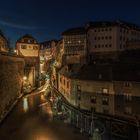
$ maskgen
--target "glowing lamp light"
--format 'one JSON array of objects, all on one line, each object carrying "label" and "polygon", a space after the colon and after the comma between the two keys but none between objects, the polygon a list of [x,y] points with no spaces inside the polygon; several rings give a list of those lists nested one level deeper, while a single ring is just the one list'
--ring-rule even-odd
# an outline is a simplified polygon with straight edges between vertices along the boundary
[{"label": "glowing lamp light", "polygon": [[27,77],[25,76],[24,75],[23,80],[27,80]]}]

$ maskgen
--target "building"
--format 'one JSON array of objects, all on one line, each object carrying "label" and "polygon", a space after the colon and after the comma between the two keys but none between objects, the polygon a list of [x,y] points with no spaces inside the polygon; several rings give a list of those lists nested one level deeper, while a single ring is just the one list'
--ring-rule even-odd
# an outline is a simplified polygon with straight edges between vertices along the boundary
[{"label": "building", "polygon": [[65,98],[73,105],[80,108],[81,109],[89,111],[93,111],[96,113],[106,114],[116,116],[122,117],[128,119],[136,120],[140,120],[140,112],[138,107],[140,99],[140,93],[139,95],[140,87],[140,79],[139,72],[140,68],[139,64],[127,64],[116,63],[112,64],[90,64],[81,66],[79,65],[68,65],[63,67],[58,73],[58,89],[60,93],[62,93]]},{"label": "building", "polygon": [[112,114],[113,116],[114,112],[114,96],[113,84],[111,81],[110,66],[107,70],[107,67],[105,66],[98,67],[90,65],[91,66],[85,65],[78,65],[74,64],[76,65],[70,65],[63,67],[58,74],[58,89],[64,96],[69,102],[75,106],[88,111],[93,111],[99,113]]},{"label": "building", "polygon": [[138,41],[131,41],[127,42],[126,49],[127,50],[136,50],[140,49],[140,40],[136,40]]},{"label": "building", "polygon": [[7,39],[4,34],[0,31],[0,52],[8,52],[9,50],[9,43]]},{"label": "building", "polygon": [[64,56],[64,59],[65,63],[70,64],[76,63],[80,63],[82,64],[86,63],[87,50],[86,37],[86,31],[84,27],[79,27],[81,28],[77,27],[79,28],[75,28],[69,29],[67,30],[62,33],[63,39]]},{"label": "building", "polygon": [[87,25],[86,24],[88,32],[87,30],[88,53],[90,54],[90,59],[99,58],[116,58],[120,52],[124,51],[126,48],[126,43],[129,41],[135,41],[140,40],[140,27],[139,27],[134,24],[129,23],[121,21],[110,22],[108,21],[100,21],[98,22],[89,22]]},{"label": "building", "polygon": [[35,87],[38,86],[39,72],[39,48],[40,46],[36,39],[31,36],[27,34],[23,36],[17,40],[16,45],[17,55],[22,56],[24,57],[25,63],[25,80],[27,81],[26,83],[28,82],[31,87]]}]

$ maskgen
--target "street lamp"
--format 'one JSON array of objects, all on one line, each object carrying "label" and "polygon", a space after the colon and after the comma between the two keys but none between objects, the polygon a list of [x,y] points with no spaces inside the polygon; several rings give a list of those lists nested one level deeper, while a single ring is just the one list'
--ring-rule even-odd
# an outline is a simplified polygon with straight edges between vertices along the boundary
[{"label": "street lamp", "polygon": [[27,80],[27,77],[25,75],[23,78],[23,81]]}]

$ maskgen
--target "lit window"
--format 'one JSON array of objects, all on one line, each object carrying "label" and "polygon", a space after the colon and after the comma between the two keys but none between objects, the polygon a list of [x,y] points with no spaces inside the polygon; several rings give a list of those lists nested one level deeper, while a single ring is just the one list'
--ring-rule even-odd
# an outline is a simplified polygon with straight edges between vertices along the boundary
[{"label": "lit window", "polygon": [[91,96],[91,103],[96,103],[96,96]]},{"label": "lit window", "polygon": [[109,98],[107,97],[103,97],[102,100],[102,104],[104,105],[108,105],[109,103]]},{"label": "lit window", "polygon": [[79,85],[77,85],[77,91],[81,91],[81,86]]},{"label": "lit window", "polygon": [[127,101],[132,101],[132,94],[130,93],[124,93],[124,99]]},{"label": "lit window", "polygon": [[102,88],[102,93],[104,94],[108,94],[109,92],[107,88]]},{"label": "lit window", "polygon": [[33,49],[37,50],[38,48],[38,46],[33,46]]},{"label": "lit window", "polygon": [[21,45],[21,49],[26,49],[26,45]]}]

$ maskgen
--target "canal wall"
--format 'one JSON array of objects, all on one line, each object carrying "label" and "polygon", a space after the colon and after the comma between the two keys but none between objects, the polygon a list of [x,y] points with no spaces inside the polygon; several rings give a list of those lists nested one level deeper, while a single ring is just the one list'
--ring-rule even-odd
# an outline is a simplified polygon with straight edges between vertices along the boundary
[{"label": "canal wall", "polygon": [[21,57],[14,56],[8,55],[4,55],[0,54],[0,118],[2,118],[6,112],[17,98],[21,96],[22,82],[23,77],[24,73],[24,59]]}]

